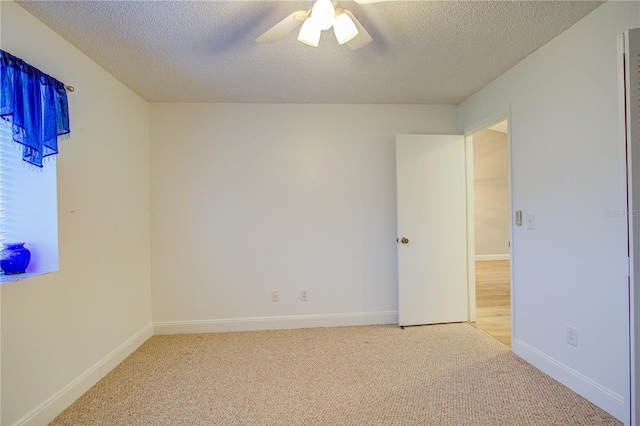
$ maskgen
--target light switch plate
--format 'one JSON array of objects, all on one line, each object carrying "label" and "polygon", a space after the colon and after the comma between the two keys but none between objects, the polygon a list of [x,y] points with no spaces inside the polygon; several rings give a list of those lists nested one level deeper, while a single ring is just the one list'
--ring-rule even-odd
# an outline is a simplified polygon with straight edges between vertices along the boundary
[{"label": "light switch plate", "polygon": [[526,216],[526,225],[527,229],[534,230],[535,228],[535,215],[531,214]]}]

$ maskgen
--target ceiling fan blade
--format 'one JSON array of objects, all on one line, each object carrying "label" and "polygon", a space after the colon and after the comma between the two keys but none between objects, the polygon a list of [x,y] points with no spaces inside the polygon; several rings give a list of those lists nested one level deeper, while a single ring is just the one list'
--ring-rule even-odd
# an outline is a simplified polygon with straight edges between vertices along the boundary
[{"label": "ceiling fan blade", "polygon": [[278,23],[254,40],[261,43],[272,43],[279,40],[302,24],[307,17],[309,12],[306,10],[299,10],[294,12]]},{"label": "ceiling fan blade", "polygon": [[358,35],[352,40],[347,43],[347,44],[351,50],[355,50],[360,48],[371,42],[372,38],[353,14],[347,10],[343,10],[353,21],[358,31]]}]

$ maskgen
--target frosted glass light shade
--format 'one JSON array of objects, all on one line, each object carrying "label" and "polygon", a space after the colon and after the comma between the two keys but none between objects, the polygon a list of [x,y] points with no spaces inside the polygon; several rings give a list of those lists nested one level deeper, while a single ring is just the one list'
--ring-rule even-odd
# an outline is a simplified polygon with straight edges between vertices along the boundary
[{"label": "frosted glass light shade", "polygon": [[301,28],[298,36],[298,40],[303,43],[313,47],[318,47],[319,42],[321,34],[321,30],[318,24],[314,18],[308,17],[304,22]]},{"label": "frosted glass light shade", "polygon": [[358,36],[358,31],[353,21],[347,14],[343,12],[338,15],[335,19],[333,26],[334,32],[337,40],[339,44],[343,44],[348,42],[352,40],[357,34]]},{"label": "frosted glass light shade", "polygon": [[312,9],[311,16],[317,23],[321,31],[329,29],[333,25],[335,17],[335,8],[331,0],[317,0]]}]

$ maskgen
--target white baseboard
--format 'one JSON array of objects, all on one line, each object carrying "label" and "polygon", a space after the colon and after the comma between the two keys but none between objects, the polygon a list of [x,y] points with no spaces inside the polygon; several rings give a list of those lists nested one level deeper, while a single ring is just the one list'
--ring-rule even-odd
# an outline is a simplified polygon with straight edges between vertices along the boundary
[{"label": "white baseboard", "polygon": [[398,311],[383,311],[381,312],[347,313],[337,314],[307,315],[275,317],[259,317],[186,321],[154,322],[154,334],[179,334],[198,333],[265,330],[328,327],[363,325],[398,324]]},{"label": "white baseboard", "polygon": [[142,329],[66,386],[41,404],[28,414],[17,422],[16,425],[43,425],[47,424],[87,391],[148,339],[153,335],[153,325],[150,323]]},{"label": "white baseboard", "polygon": [[493,254],[491,255],[475,255],[475,261],[487,261],[506,260],[510,260],[510,254]]},{"label": "white baseboard", "polygon": [[562,363],[529,345],[521,341],[516,339],[513,348],[513,352],[531,364],[610,414],[626,424],[629,424],[629,417],[630,409],[625,403],[625,398],[574,370]]}]

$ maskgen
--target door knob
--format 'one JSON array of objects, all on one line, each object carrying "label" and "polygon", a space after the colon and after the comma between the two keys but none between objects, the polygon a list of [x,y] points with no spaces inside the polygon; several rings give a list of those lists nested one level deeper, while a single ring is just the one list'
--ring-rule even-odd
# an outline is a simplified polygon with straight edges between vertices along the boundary
[{"label": "door knob", "polygon": [[409,243],[409,239],[405,237],[401,237],[403,238],[397,238],[397,242],[399,242],[403,244],[407,244]]}]

